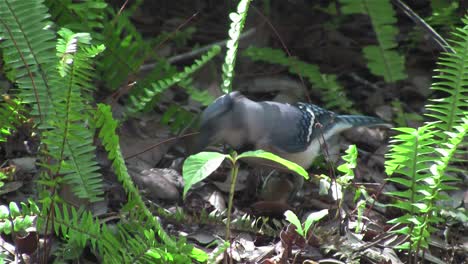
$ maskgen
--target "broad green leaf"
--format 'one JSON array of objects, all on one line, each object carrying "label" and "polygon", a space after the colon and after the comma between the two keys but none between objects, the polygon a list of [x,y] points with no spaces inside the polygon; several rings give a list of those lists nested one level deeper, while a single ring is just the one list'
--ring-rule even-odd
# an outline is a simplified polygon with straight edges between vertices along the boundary
[{"label": "broad green leaf", "polygon": [[161,259],[162,256],[161,255],[157,250],[153,249],[150,249],[144,254],[156,260],[157,259]]},{"label": "broad green leaf", "polygon": [[183,167],[183,176],[185,183],[183,194],[184,199],[189,189],[195,184],[201,181],[207,177],[219,167],[226,157],[226,155],[220,153],[214,152],[202,152],[195,155],[188,157],[185,161]]},{"label": "broad green leaf", "polygon": [[4,234],[9,235],[11,232],[12,222],[10,221],[5,221],[3,224],[3,230],[2,230]]},{"label": "broad green leaf", "polygon": [[4,205],[0,205],[0,219],[6,219],[9,215],[9,211],[8,207]]},{"label": "broad green leaf", "polygon": [[289,210],[287,210],[284,214],[286,218],[286,220],[292,224],[296,227],[296,231],[302,236],[304,237],[305,235],[304,231],[302,227],[302,225],[300,221],[295,213]]},{"label": "broad green leaf", "polygon": [[10,212],[12,218],[15,218],[21,215],[20,210],[18,206],[15,202],[10,202],[9,206]]},{"label": "broad green leaf", "polygon": [[309,229],[313,223],[317,222],[327,215],[328,215],[328,209],[323,209],[323,210],[309,214],[305,222],[304,230],[306,236],[307,234]]},{"label": "broad green leaf", "polygon": [[195,247],[191,250],[190,255],[190,257],[200,262],[204,262],[208,260],[208,256],[207,253],[202,250]]},{"label": "broad green leaf", "polygon": [[284,166],[290,170],[304,177],[305,179],[309,179],[309,178],[308,174],[304,168],[299,165],[295,163],[282,158],[272,153],[261,150],[256,150],[258,151],[251,151],[245,152],[238,156],[237,159],[246,158],[259,158],[271,160]]}]

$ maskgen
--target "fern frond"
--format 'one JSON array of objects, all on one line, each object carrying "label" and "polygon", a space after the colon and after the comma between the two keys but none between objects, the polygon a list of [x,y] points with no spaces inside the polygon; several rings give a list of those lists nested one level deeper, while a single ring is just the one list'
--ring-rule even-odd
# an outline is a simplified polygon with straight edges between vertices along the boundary
[{"label": "fern frond", "polygon": [[294,57],[287,57],[285,53],[278,49],[267,48],[249,47],[244,51],[243,55],[247,56],[255,61],[260,61],[273,64],[277,64],[288,67],[289,72],[299,75],[306,78],[314,85],[312,89],[317,89],[322,95],[326,107],[332,109],[338,109],[349,113],[352,108],[352,101],[347,98],[343,88],[336,80],[337,79],[336,75],[330,74],[321,74],[318,66],[302,61]]},{"label": "fern frond", "polygon": [[[431,146],[435,143],[433,136],[434,136],[433,125],[427,125],[417,129],[411,128],[394,128],[401,133],[395,136],[391,142],[392,144],[391,149],[388,155],[389,159],[385,160],[386,174],[390,175],[397,173],[404,175],[412,179],[416,179],[419,173],[426,167],[427,163],[432,158],[427,155],[433,153]],[[399,182],[409,188],[414,183],[410,183],[403,181]],[[389,181],[396,181],[400,178],[390,178]]]},{"label": "fern frond", "polygon": [[449,1],[431,0],[431,6],[432,12],[429,17],[425,19],[430,25],[436,27],[453,29],[456,24],[459,23],[459,17],[456,13],[460,5],[457,1]]},{"label": "fern frond", "polygon": [[66,238],[67,242],[71,245],[78,247],[82,249],[89,243],[92,249],[96,250],[101,238],[101,226],[99,219],[95,219],[92,214],[92,213],[83,209],[76,210],[74,207],[63,204],[59,205],[55,202],[54,207],[55,216],[54,219],[54,230],[56,234]]},{"label": "fern frond", "polygon": [[100,200],[103,193],[102,186],[102,176],[98,172],[99,168],[95,159],[95,148],[93,144],[93,130],[87,126],[86,122],[90,119],[84,90],[92,89],[91,80],[94,73],[91,64],[92,59],[103,50],[103,46],[97,47],[90,46],[91,37],[86,33],[80,33],[76,34],[66,28],[58,32],[62,38],[57,45],[57,54],[60,58],[57,68],[61,76],[60,83],[53,83],[54,92],[53,99],[54,108],[56,112],[54,118],[49,120],[48,125],[52,128],[44,132],[43,142],[48,145],[48,154],[60,163],[51,167],[53,175],[64,175],[64,180],[71,185],[74,192],[80,198],[88,199],[93,202]]},{"label": "fern frond", "polygon": [[432,117],[439,121],[434,125],[441,131],[437,134],[442,139],[447,138],[443,131],[452,131],[455,126],[459,125],[466,112],[468,105],[468,15],[463,20],[464,26],[460,28],[456,28],[453,34],[454,38],[451,42],[454,53],[445,53],[440,56],[438,64],[440,66],[435,70],[440,73],[435,76],[436,82],[432,84],[431,89],[447,94],[448,96],[444,98],[436,99],[432,100],[433,103],[427,106],[429,113],[427,115]]},{"label": "fern frond", "polygon": [[190,77],[189,77],[179,82],[178,85],[184,89],[189,95],[191,99],[200,103],[204,106],[207,106],[213,102],[215,98],[206,90],[200,90],[195,87],[194,87],[192,78]]},{"label": "fern frond", "polygon": [[195,60],[194,64],[190,66],[185,67],[183,71],[172,76],[171,77],[160,80],[153,84],[151,88],[147,88],[140,92],[130,96],[130,112],[136,112],[142,110],[153,98],[155,96],[171,86],[187,78],[209,61],[220,52],[220,46],[213,46],[210,50],[199,59]]},{"label": "fern frond", "polygon": [[405,66],[405,57],[394,50],[397,45],[395,41],[398,30],[395,25],[396,21],[395,12],[391,5],[389,0],[376,1],[374,0],[339,0],[342,4],[342,11],[346,14],[367,14],[370,19],[379,44],[378,46],[371,45],[363,48],[364,55],[368,62],[368,69],[375,75],[384,77],[386,82],[394,82],[400,80],[406,79]]},{"label": "fern frond", "polygon": [[[141,227],[146,221],[147,232],[154,229],[162,243],[161,248],[165,248],[165,252],[168,254],[179,254],[183,256],[189,255],[195,257],[192,255],[198,252],[192,246],[189,251],[186,247],[182,247],[180,241],[176,242],[166,233],[159,222],[151,213],[144,203],[137,189],[133,183],[125,165],[124,159],[120,150],[119,139],[115,132],[118,123],[113,118],[109,105],[99,104],[94,118],[96,127],[100,129],[99,136],[102,141],[105,148],[108,153],[109,159],[112,160],[112,166],[117,176],[118,180],[122,182],[123,187],[128,196],[128,209],[129,213],[138,214],[131,218]],[[129,238],[123,232],[122,234],[127,238],[123,240],[124,244]],[[115,239],[113,243],[119,243]],[[137,235],[142,233],[144,232],[137,232]],[[131,230],[135,231],[135,228],[127,230]],[[136,247],[138,243],[132,245]],[[112,261],[108,263],[117,263]],[[135,236],[134,239],[139,240]],[[151,252],[155,254],[153,249]]]},{"label": "fern frond", "polygon": [[[65,27],[75,32],[96,32],[102,30],[103,26],[103,22],[106,18],[106,14],[105,10],[108,4],[103,0],[88,0],[82,1],[62,0],[58,1],[54,0],[45,0],[45,5],[49,8],[52,18],[56,24],[62,27]],[[93,35],[94,40],[97,36]]]},{"label": "fern frond", "polygon": [[229,36],[229,39],[226,44],[227,50],[224,63],[222,67],[223,75],[222,74],[223,80],[221,87],[222,92],[226,94],[232,91],[232,84],[234,72],[235,60],[236,60],[240,34],[244,26],[248,11],[249,6],[251,0],[240,0],[237,8],[237,12],[233,12],[228,15],[231,20],[230,28],[228,32]]},{"label": "fern frond", "polygon": [[[100,182],[100,176],[95,158],[92,142],[93,131],[86,128],[87,112],[81,89],[93,87],[90,83],[91,69],[89,59],[95,55],[96,51],[89,48],[73,47],[62,52],[67,57],[61,65],[61,77],[57,70],[57,58],[55,54],[55,36],[49,29],[51,24],[45,19],[49,17],[46,8],[40,0],[30,1],[2,0],[0,4],[0,35],[6,40],[1,43],[5,62],[15,74],[9,75],[14,77],[19,89],[18,95],[23,103],[29,103],[33,105],[33,115],[39,115],[39,127],[43,129],[43,143],[47,144],[46,152],[55,160],[48,165],[44,163],[50,170],[49,178],[53,178],[59,175],[64,175],[65,180],[73,185],[74,192],[81,198],[87,198],[92,201],[99,200],[99,196],[103,193]],[[71,44],[87,44],[83,34],[71,36]],[[82,43],[76,42],[78,38],[82,39]],[[64,47],[62,42],[58,47]]]},{"label": "fern frond", "polygon": [[103,0],[97,0],[74,1],[68,0],[62,1],[50,0],[46,0],[46,3],[52,12],[52,16],[58,25],[68,28],[76,32],[89,32],[95,42],[105,44],[106,50],[103,54],[102,59],[98,61],[98,70],[107,87],[111,89],[116,89],[133,73],[138,72],[141,65],[147,57],[152,52],[151,47],[143,38],[130,20],[132,14],[135,9],[143,1],[135,1],[119,14]]},{"label": "fern frond", "polygon": [[55,34],[50,30],[51,24],[47,19],[49,16],[46,8],[41,1],[5,0],[0,0],[0,36],[1,40],[0,45],[3,51],[3,58],[10,72],[7,76],[10,77],[12,82],[17,82],[19,89],[19,96],[24,104],[32,104],[33,108],[32,115],[39,117],[38,123],[43,123],[46,117],[51,114],[53,105],[51,95],[50,81],[57,78],[55,70]]},{"label": "fern frond", "polygon": [[[128,9],[121,12],[106,8],[107,16],[114,19],[104,22],[104,27],[99,39],[106,47],[106,51],[103,55],[102,59],[98,62],[98,70],[100,74],[105,82],[107,87],[114,90],[120,87],[129,77],[129,75],[139,72],[141,66],[148,57],[148,55],[154,52],[149,43],[145,41],[131,21],[132,12]],[[133,3],[132,7],[138,5]]]},{"label": "fern frond", "polygon": [[[397,223],[409,225],[394,231],[398,233],[410,235],[410,241],[401,245],[400,248],[411,249],[427,248],[430,235],[434,230],[433,226],[441,222],[440,210],[435,203],[441,200],[446,200],[449,198],[440,192],[456,189],[446,183],[457,180],[447,175],[448,166],[454,154],[466,135],[468,128],[468,115],[466,115],[461,126],[456,126],[454,132],[447,132],[448,138],[448,142],[442,147],[436,149],[440,156],[433,163],[434,157],[431,157],[432,152],[432,148],[420,151],[408,151],[407,154],[417,154],[414,161],[407,158],[411,155],[405,155],[406,162],[399,165],[403,167],[409,166],[408,170],[398,170],[406,173],[407,178],[396,177],[392,177],[387,180],[397,182],[408,188],[408,191],[401,191],[389,192],[389,194],[403,198],[392,205],[402,209],[405,214],[388,222],[391,223]],[[400,135],[400,139],[406,137],[405,144],[412,142],[413,145],[420,145],[417,139],[422,139],[423,133],[434,134],[425,130],[434,128],[427,125],[421,129],[412,131],[411,135]],[[404,153],[403,149],[393,148],[400,153]],[[409,174],[412,171],[414,175]],[[416,165],[411,167],[410,164]],[[426,170],[429,166],[430,170]]]},{"label": "fern frond", "polygon": [[342,156],[343,160],[346,161],[344,164],[340,165],[337,169],[345,174],[345,175],[341,176],[340,178],[346,177],[347,178],[346,182],[348,182],[354,178],[354,169],[356,168],[357,164],[357,158],[358,154],[357,150],[356,145],[350,145],[346,151],[347,154]]}]

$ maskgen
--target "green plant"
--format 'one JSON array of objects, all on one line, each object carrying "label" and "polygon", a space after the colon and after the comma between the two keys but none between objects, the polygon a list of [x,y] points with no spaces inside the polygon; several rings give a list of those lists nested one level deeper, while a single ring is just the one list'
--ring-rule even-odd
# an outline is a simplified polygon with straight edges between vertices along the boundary
[{"label": "green plant", "polygon": [[134,1],[123,10],[115,10],[103,0],[91,1],[82,1],[78,2],[69,0],[47,0],[45,3],[49,8],[53,19],[59,26],[68,28],[76,32],[89,32],[95,43],[104,44],[106,49],[101,58],[97,63],[97,68],[107,88],[111,90],[115,90],[121,86],[131,74],[138,72],[140,67],[152,52],[151,46],[141,35],[130,20],[132,15],[136,9],[143,1]]},{"label": "green plant", "polygon": [[23,115],[26,111],[20,101],[16,99],[12,99],[7,96],[3,96],[3,101],[0,101],[0,142],[4,142],[8,139],[6,138],[11,135],[12,131],[22,123],[26,121],[26,117]]},{"label": "green plant", "polygon": [[433,26],[452,29],[459,21],[456,16],[456,12],[460,5],[458,1],[434,0],[430,0],[431,4],[432,14],[424,20],[428,21],[427,22]]},{"label": "green plant", "polygon": [[[345,162],[336,168],[343,174],[334,180],[329,177],[323,175],[320,180],[320,194],[328,194],[330,191],[334,200],[339,201],[338,207],[342,208],[343,199],[345,192],[350,190],[354,192],[354,202],[357,202],[356,206],[358,214],[357,220],[357,224],[355,232],[358,233],[360,230],[363,212],[366,207],[367,203],[372,204],[376,202],[369,198],[366,189],[362,186],[357,187],[352,184],[355,176],[354,171],[357,165],[357,160],[358,152],[355,145],[350,145],[346,151],[346,155],[341,156]],[[363,199],[359,198],[363,197]]]},{"label": "green plant", "polygon": [[402,209],[403,215],[390,221],[390,223],[405,224],[394,232],[409,236],[409,240],[399,246],[410,253],[410,262],[417,263],[420,251],[428,248],[428,240],[436,225],[442,221],[441,209],[436,202],[449,199],[444,191],[455,189],[450,183],[457,180],[453,174],[458,169],[450,164],[457,159],[458,149],[463,143],[468,127],[468,116],[465,110],[468,91],[468,67],[468,17],[462,19],[464,26],[453,33],[456,39],[452,41],[454,53],[446,53],[441,56],[437,71],[442,73],[434,77],[437,81],[432,85],[432,89],[449,95],[444,98],[432,100],[432,104],[427,106],[429,110],[428,116],[435,118],[435,121],[430,122],[419,128],[395,128],[401,133],[393,138],[391,150],[385,163],[389,181],[396,182],[404,186],[405,190],[388,193],[397,199],[392,206]]},{"label": "green plant", "polygon": [[[32,111],[28,114],[33,117],[42,141],[41,150],[40,199],[41,210],[38,216],[38,230],[45,228],[46,234],[53,226],[56,235],[62,238],[64,242],[56,253],[61,252],[59,259],[76,259],[87,245],[108,263],[165,263],[173,261],[189,262],[191,258],[204,262],[207,258],[206,253],[193,247],[183,239],[175,241],[165,233],[158,221],[145,206],[139,193],[128,176],[115,133],[116,124],[111,117],[110,108],[98,107],[98,114],[90,105],[94,104],[90,93],[94,91],[93,79],[95,78],[93,66],[98,54],[104,51],[104,45],[94,45],[90,33],[76,33],[66,28],[57,31],[60,39],[56,40],[46,8],[39,0],[24,1],[10,0],[1,0],[0,5],[0,32],[2,53],[8,78],[17,84],[17,94],[21,103],[31,105]],[[102,177],[95,159],[94,133],[100,128],[101,139],[108,150],[116,172],[128,194],[128,203],[122,211],[130,215],[127,224],[117,223],[118,232],[114,233],[88,210],[71,206],[60,196],[59,189],[69,185],[75,195],[91,204],[102,199]],[[46,243],[43,248],[50,250]]]},{"label": "green plant", "polygon": [[[140,217],[133,218],[133,226],[127,230],[132,230],[136,224],[137,227],[142,222],[149,222],[149,229],[145,229],[145,235],[149,232],[153,232],[153,228],[158,235],[165,245],[155,244],[153,240],[151,247],[152,251],[152,255],[156,254],[155,251],[162,251],[156,245],[160,247],[167,247],[171,250],[168,252],[178,252],[179,257],[188,255],[200,261],[206,260],[206,254],[202,251],[189,246],[181,241],[177,242],[167,235],[156,219],[145,205],[137,189],[134,185],[128,172],[120,149],[119,138],[115,132],[118,123],[112,117],[112,113],[109,105],[99,104],[95,119],[96,125],[100,130],[99,135],[107,152],[109,153],[109,159],[112,160],[112,166],[119,180],[128,195],[129,203],[128,201],[127,208],[135,213],[135,208],[139,208],[136,212],[144,217],[143,219]],[[138,249],[137,245],[146,245],[143,243],[135,243],[133,248],[127,248],[133,254],[143,249]],[[128,236],[124,228],[122,231],[124,236]],[[124,239],[119,243],[125,243]]]},{"label": "green plant", "polygon": [[309,234],[309,230],[311,226],[315,223],[319,221],[328,214],[328,209],[325,209],[309,214],[303,224],[301,223],[299,219],[295,213],[289,210],[287,210],[284,214],[286,218],[286,220],[292,224],[296,227],[296,232],[306,240],[308,240],[310,236]]},{"label": "green plant", "polygon": [[229,240],[230,236],[230,232],[231,212],[239,165],[238,161],[245,158],[257,158],[270,160],[282,165],[292,171],[307,179],[309,178],[307,172],[300,166],[271,153],[262,150],[250,151],[237,155],[235,152],[230,155],[214,152],[202,152],[191,156],[186,159],[183,166],[183,176],[185,183],[183,194],[184,199],[190,187],[201,181],[207,177],[218,168],[226,158],[230,161],[232,166],[231,171],[231,179],[232,179],[228,203],[228,213],[226,227],[226,240]]},{"label": "green plant", "polygon": [[235,62],[237,55],[237,51],[239,39],[240,35],[245,23],[245,21],[250,3],[251,0],[240,0],[237,8],[237,12],[233,12],[228,15],[231,20],[230,28],[228,32],[229,36],[229,40],[226,44],[227,50],[225,58],[225,62],[222,67],[223,75],[223,81],[221,87],[222,92],[227,93],[231,92],[232,88],[232,83],[233,79]]},{"label": "green plant", "polygon": [[0,233],[8,235],[9,234],[20,234],[26,232],[26,229],[33,226],[33,217],[38,215],[40,211],[38,207],[32,200],[28,200],[28,203],[21,202],[21,211],[16,202],[10,202],[8,206],[4,205],[0,205]]},{"label": "green plant", "polygon": [[129,110],[134,113],[143,109],[152,100],[154,96],[162,92],[166,89],[175,84],[182,81],[187,78],[209,61],[220,52],[220,46],[213,46],[211,49],[192,65],[187,67],[185,67],[183,71],[167,78],[160,80],[153,84],[151,88],[147,88],[131,95],[129,101],[130,105]]},{"label": "green plant", "polygon": [[379,45],[371,45],[363,48],[364,57],[368,60],[368,69],[375,75],[384,77],[386,82],[397,82],[395,81],[406,79],[405,66],[405,57],[394,50],[397,45],[395,39],[399,29],[395,26],[396,20],[395,13],[389,0],[376,1],[362,0],[339,0],[342,4],[342,11],[346,14],[367,14],[371,21]]}]

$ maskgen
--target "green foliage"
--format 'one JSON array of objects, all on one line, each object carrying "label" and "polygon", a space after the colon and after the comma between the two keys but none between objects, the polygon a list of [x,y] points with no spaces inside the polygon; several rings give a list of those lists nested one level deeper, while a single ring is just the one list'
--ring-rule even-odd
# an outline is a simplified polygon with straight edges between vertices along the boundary
[{"label": "green foliage", "polygon": [[468,16],[461,20],[466,25],[455,30],[454,35],[456,39],[452,41],[454,53],[444,53],[439,60],[439,67],[436,71],[441,73],[435,76],[436,82],[432,85],[432,89],[448,95],[443,98],[432,100],[432,104],[427,106],[429,112],[428,116],[435,118],[437,122],[431,122],[417,129],[409,128],[397,128],[402,133],[394,137],[393,144],[386,163],[386,171],[390,176],[389,181],[397,182],[406,188],[402,191],[396,191],[388,193],[398,199],[391,205],[399,208],[403,211],[403,215],[389,222],[403,224],[402,228],[395,230],[395,232],[410,236],[410,240],[399,247],[409,250],[417,258],[420,249],[428,248],[428,241],[437,224],[443,221],[443,209],[436,203],[450,198],[444,192],[455,188],[450,183],[457,180],[451,172],[458,170],[450,164],[457,160],[456,155],[463,143],[468,127],[468,116],[465,110],[467,105],[468,61]]},{"label": "green foliage", "polygon": [[272,153],[261,150],[257,150],[255,151],[251,151],[245,152],[236,157],[238,158],[236,159],[251,158],[256,158],[265,159],[276,162],[277,163],[285,167],[291,171],[296,173],[306,179],[309,179],[309,176],[305,169],[299,165],[295,163],[288,160],[282,158]]},{"label": "green foliage", "polygon": [[234,72],[235,61],[237,57],[237,52],[239,40],[240,35],[244,26],[248,11],[249,6],[251,0],[240,0],[237,8],[237,12],[233,12],[228,15],[231,20],[230,28],[228,32],[229,36],[229,39],[226,44],[227,50],[224,63],[222,67],[223,75],[223,81],[221,87],[222,92],[226,94],[232,91],[232,84]]},{"label": "green foliage", "polygon": [[219,167],[223,161],[227,158],[234,164],[239,160],[247,158],[257,158],[270,160],[282,165],[290,170],[307,179],[309,178],[308,174],[301,166],[280,157],[274,154],[261,150],[251,151],[245,152],[237,156],[233,156],[215,152],[201,152],[197,154],[189,156],[184,162],[183,169],[183,176],[185,184],[183,193],[184,199],[189,189],[195,184],[201,181],[207,177]]},{"label": "green foliage", "polygon": [[[342,157],[345,162],[344,164],[340,165],[337,169],[344,174],[336,179],[336,181],[332,182],[329,188],[332,193],[332,197],[336,200],[340,200],[340,206],[343,201],[342,200],[344,195],[344,191],[348,189],[351,185],[354,178],[354,170],[357,165],[357,158],[358,154],[357,149],[355,145],[350,145],[346,151],[347,154]],[[356,198],[360,196],[360,189],[358,189],[355,196]],[[327,179],[330,180],[332,179]]]},{"label": "green foliage", "polygon": [[90,59],[100,52],[102,47],[89,46],[89,35],[83,34],[74,34],[68,30],[61,31],[63,39],[57,47],[57,54],[61,60],[59,64],[55,52],[54,33],[49,30],[51,24],[45,19],[49,17],[46,8],[38,1],[25,2],[21,1],[0,1],[0,36],[6,40],[1,43],[5,62],[13,74],[8,75],[18,84],[18,96],[23,103],[33,105],[32,116],[39,116],[37,121],[43,131],[43,141],[47,146],[47,155],[58,162],[51,164],[43,164],[49,168],[49,177],[43,180],[53,187],[57,182],[49,181],[59,175],[64,178],[66,182],[72,184],[74,193],[81,198],[86,198],[95,202],[103,192],[100,183],[101,179],[96,162],[92,142],[93,131],[86,128],[86,122],[88,118],[86,97],[84,91],[92,88],[90,81],[92,74]]},{"label": "green foliage", "polygon": [[457,17],[456,12],[459,7],[459,1],[435,0],[431,0],[431,5],[432,13],[426,20],[430,25],[438,27],[448,28],[452,29],[459,21]]},{"label": "green foliage", "polygon": [[267,48],[250,47],[245,50],[243,54],[255,61],[261,61],[288,67],[289,72],[299,75],[308,79],[310,83],[314,85],[312,89],[317,89],[322,94],[322,98],[325,104],[325,107],[332,109],[338,109],[346,112],[350,112],[352,105],[352,101],[347,98],[343,88],[337,81],[336,75],[330,74],[321,74],[318,66],[302,61],[294,57],[287,57],[282,50]]},{"label": "green foliage", "polygon": [[28,200],[28,203],[21,202],[21,211],[16,202],[10,202],[8,206],[4,205],[0,205],[0,234],[6,234],[6,235],[25,232],[27,228],[31,227],[33,224],[33,217],[39,214],[39,209],[37,206],[32,200]]},{"label": "green foliage", "polygon": [[195,116],[194,114],[175,104],[171,104],[169,108],[165,111],[161,119],[161,123],[170,126],[171,132],[175,133],[186,127],[187,125],[191,123]]},{"label": "green foliage", "polygon": [[131,21],[131,17],[136,8],[142,3],[142,0],[134,1],[123,10],[119,12],[108,6],[104,0],[88,0],[82,1],[60,0],[47,0],[46,3],[52,13],[52,17],[57,24],[77,32],[89,32],[94,40],[105,45],[106,49],[102,57],[98,62],[97,68],[101,76],[107,87],[113,90],[119,88],[127,79],[132,74],[138,72],[146,57],[152,52],[150,44],[144,40]]},{"label": "green foliage", "polygon": [[[69,0],[45,0],[44,3],[48,8],[54,22],[62,27],[65,27],[76,32],[95,32],[103,29],[103,22],[106,18],[106,13],[107,3],[103,0],[92,0],[78,1],[80,2]],[[96,34],[91,37],[95,38]]]},{"label": "green foliage", "polygon": [[125,84],[126,80],[139,71],[141,66],[153,51],[149,42],[145,41],[132,22],[131,18],[133,11],[142,1],[136,1],[129,8],[119,12],[110,8],[106,9],[108,19],[103,23],[104,25],[102,32],[93,32],[100,35],[95,38],[103,43],[106,47],[106,51],[101,60],[99,60],[97,68],[108,88],[114,90]]},{"label": "green foliage", "polygon": [[346,162],[336,168],[341,172],[345,174],[339,178],[343,184],[347,184],[354,179],[354,169],[356,168],[357,164],[356,159],[357,161],[357,153],[358,155],[357,149],[355,145],[350,145],[346,151],[347,154],[342,157]]},{"label": "green foliage", "polygon": [[135,93],[130,96],[130,106],[129,110],[134,113],[141,110],[146,107],[147,104],[150,103],[154,96],[158,95],[171,86],[176,84],[187,78],[209,61],[220,52],[220,46],[213,46],[210,50],[199,59],[195,61],[193,65],[185,67],[183,71],[167,78],[159,80],[155,83],[153,83],[151,88],[146,88],[142,91]]},{"label": "green foliage", "polygon": [[74,33],[66,28],[58,32],[61,37],[57,44],[57,53],[58,59],[57,71],[60,76],[57,83],[52,82],[50,87],[54,89],[52,95],[52,101],[55,114],[47,123],[51,129],[45,130],[43,134],[43,143],[48,145],[47,154],[54,159],[61,162],[48,166],[53,175],[63,175],[65,182],[71,185],[74,192],[78,197],[95,201],[101,200],[103,192],[102,185],[102,176],[98,172],[99,168],[95,159],[95,148],[93,144],[94,131],[86,123],[90,118],[88,104],[89,97],[87,91],[93,90],[92,80],[94,76],[91,60],[104,50],[104,46],[90,46],[91,38],[88,33]]},{"label": "green foliage", "polygon": [[405,112],[405,111],[402,104],[399,100],[395,100],[391,103],[395,113],[395,117],[393,119],[395,126],[400,127],[408,126],[410,121],[414,121],[423,122],[424,120],[423,116],[419,114],[415,113],[411,113]]},{"label": "green foliage", "polygon": [[328,214],[328,209],[323,209],[323,210],[309,214],[304,223],[305,224],[302,224],[294,212],[288,210],[284,213],[286,220],[292,224],[296,227],[296,232],[300,235],[305,239],[307,240],[308,238],[309,230],[310,228],[314,223],[319,221]]},{"label": "green foliage", "polygon": [[339,0],[342,4],[342,11],[346,14],[367,14],[371,21],[379,46],[373,45],[364,47],[363,50],[364,55],[368,62],[368,69],[375,75],[384,77],[386,82],[394,82],[400,80],[406,79],[405,66],[405,57],[394,50],[397,45],[395,39],[398,33],[398,29],[395,25],[396,21],[395,13],[389,0],[382,0],[378,1],[370,0]]},{"label": "green foliage", "polygon": [[438,122],[434,124],[438,131],[437,136],[443,139],[447,137],[444,131],[453,131],[454,127],[462,124],[462,119],[466,114],[466,108],[468,105],[468,15],[462,20],[464,24],[463,28],[456,28],[453,33],[454,38],[451,42],[454,53],[445,53],[439,58],[438,67],[435,71],[439,73],[434,77],[436,81],[431,87],[434,91],[440,92],[447,95],[447,97],[432,100],[432,103],[427,106],[429,112],[428,116],[435,118]]},{"label": "green foliage", "polygon": [[199,182],[206,178],[220,166],[223,161],[227,158],[231,161],[232,165],[231,174],[231,183],[228,204],[226,226],[226,235],[225,240],[230,240],[231,211],[232,207],[239,166],[238,161],[244,158],[258,158],[265,159],[276,162],[281,165],[302,176],[308,179],[308,174],[301,166],[268,152],[261,150],[251,151],[243,153],[238,156],[234,151],[231,155],[227,155],[215,152],[203,152],[190,156],[184,161],[183,168],[183,176],[185,183],[183,195],[184,200],[188,191],[194,184]]},{"label": "green foliage", "polygon": [[11,81],[17,83],[19,89],[18,97],[26,104],[31,104],[33,107],[32,115],[40,117],[37,122],[44,123],[44,119],[51,114],[53,106],[52,103],[50,81],[59,79],[54,69],[56,60],[55,51],[55,36],[54,32],[50,30],[52,24],[47,19],[49,16],[46,8],[40,1],[2,0],[0,3],[0,36],[2,40],[0,47],[3,51],[3,59],[9,71],[7,75]]},{"label": "green foliage", "polygon": [[[107,236],[110,241],[114,241],[112,245],[106,245],[108,251],[117,246],[120,251],[119,255],[109,254],[105,254],[109,263],[136,263],[140,261],[144,263],[165,263],[179,260],[186,263],[191,257],[198,260],[207,258],[206,254],[194,248],[183,240],[175,241],[167,235],[156,218],[151,213],[144,203],[137,189],[133,183],[125,165],[125,161],[120,150],[119,138],[116,133],[117,123],[113,118],[110,106],[103,104],[99,104],[94,118],[96,127],[100,129],[99,136],[108,154],[109,159],[112,161],[112,167],[128,196],[128,202],[125,207],[131,214],[136,216],[128,218],[129,226],[119,228],[120,239],[113,238],[110,234]],[[154,231],[163,243],[155,243]],[[150,225],[144,227],[140,224],[145,222]],[[142,256],[142,260],[134,259]],[[141,255],[137,252],[145,252]],[[147,237],[152,234],[152,238]]]},{"label": "green foliage", "polygon": [[202,91],[194,87],[192,83],[193,79],[189,77],[183,80],[182,80],[178,83],[180,87],[182,87],[190,96],[190,98],[200,103],[204,106],[207,106],[213,102],[215,98],[206,90]]},{"label": "green foliage", "polygon": [[[57,235],[65,238],[66,243],[63,247],[64,251],[69,253],[64,256],[69,260],[78,258],[82,253],[83,249],[89,244],[92,250],[97,250],[98,244],[104,241],[100,241],[102,233],[101,226],[99,220],[93,217],[92,213],[83,209],[77,210],[73,207],[62,204],[59,206],[56,202],[54,205],[54,230]],[[42,222],[38,225],[41,226]]]},{"label": "green foliage", "polygon": [[201,181],[207,177],[218,168],[225,159],[227,155],[221,153],[213,152],[202,152],[195,155],[191,155],[184,161],[183,170],[183,175],[185,184],[184,186],[183,197],[185,198],[188,191],[194,184]]},{"label": "green foliage", "polygon": [[5,142],[7,139],[15,129],[17,127],[23,122],[25,122],[26,118],[24,114],[26,111],[20,101],[16,99],[12,99],[7,96],[3,96],[2,100],[0,100],[0,142]]},{"label": "green foliage", "polygon": [[390,223],[398,223],[406,225],[395,232],[411,236],[410,240],[399,247],[411,250],[428,247],[428,240],[432,231],[434,230],[433,226],[439,223],[443,220],[440,216],[440,211],[435,202],[449,199],[443,192],[455,188],[446,184],[457,179],[446,174],[449,163],[452,158],[455,151],[465,136],[468,129],[468,119],[464,119],[462,126],[456,127],[456,132],[448,133],[449,139],[443,146],[436,149],[440,156],[436,158],[432,155],[434,151],[434,146],[438,143],[434,138],[433,126],[426,125],[418,129],[402,128],[397,129],[403,134],[396,136],[390,155],[391,159],[386,164],[387,172],[396,172],[403,176],[393,176],[387,180],[399,183],[407,188],[407,190],[390,192],[388,194],[400,198],[392,205],[403,210],[405,214],[390,221]]}]

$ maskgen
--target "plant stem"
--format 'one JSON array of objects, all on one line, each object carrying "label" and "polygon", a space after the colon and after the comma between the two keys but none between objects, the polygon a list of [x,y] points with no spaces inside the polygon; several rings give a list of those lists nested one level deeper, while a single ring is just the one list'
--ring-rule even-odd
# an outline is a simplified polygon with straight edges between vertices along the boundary
[{"label": "plant stem", "polygon": [[231,213],[232,207],[235,190],[235,186],[236,184],[239,166],[239,165],[234,158],[233,165],[233,166],[231,170],[231,183],[229,196],[228,205],[227,217],[226,230],[226,235],[225,239],[226,241],[230,241],[230,233]]}]

